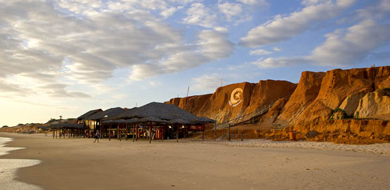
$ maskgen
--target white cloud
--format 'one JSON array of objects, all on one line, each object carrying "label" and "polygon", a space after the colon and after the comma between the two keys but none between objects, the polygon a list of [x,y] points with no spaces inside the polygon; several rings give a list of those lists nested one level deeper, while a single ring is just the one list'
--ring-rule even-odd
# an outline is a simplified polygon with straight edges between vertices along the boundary
[{"label": "white cloud", "polygon": [[366,8],[357,10],[357,15],[352,15],[355,17],[366,19],[381,19],[390,16],[390,1],[388,0],[382,0],[374,2],[374,5]]},{"label": "white cloud", "polygon": [[251,64],[256,65],[261,68],[270,68],[281,67],[292,66],[308,64],[309,63],[307,59],[296,57],[298,58],[281,57],[279,58],[269,58],[265,59],[261,58]]},{"label": "white cloud", "polygon": [[237,1],[247,5],[254,6],[252,5],[263,6],[267,6],[270,4],[265,0],[237,0]]},{"label": "white cloud", "polygon": [[276,47],[275,47],[272,49],[276,52],[280,52],[282,50],[280,48]]},{"label": "white cloud", "polygon": [[272,52],[262,49],[258,49],[256,50],[252,50],[250,51],[250,55],[267,55],[272,54]]},{"label": "white cloud", "polygon": [[303,5],[306,5],[307,6],[319,4],[329,2],[329,0],[304,0],[300,3]]},{"label": "white cloud", "polygon": [[139,64],[137,65],[133,65],[132,67],[132,71],[130,77],[130,79],[135,80],[141,80],[154,76],[161,74],[160,67],[157,65]]},{"label": "white cloud", "polygon": [[256,47],[274,43],[286,40],[291,38],[302,33],[310,27],[312,23],[328,19],[334,17],[338,15],[344,10],[354,4],[355,0],[337,0],[336,2],[332,3],[329,1],[319,4],[308,6],[303,9],[304,10],[294,12],[290,15],[285,17],[278,15],[272,20],[271,20],[266,23],[251,30],[248,33],[245,37],[241,38],[241,44],[248,47]]},{"label": "white cloud", "polygon": [[190,45],[186,45],[181,48],[183,51],[178,52],[169,56],[164,59],[148,65],[143,64],[139,65],[134,65],[130,78],[130,79],[135,80],[140,80],[154,76],[163,74],[176,72],[187,69],[192,68],[211,61],[225,58],[229,56],[233,53],[234,48],[234,44],[228,40],[226,35],[221,33],[209,30],[203,30],[198,35],[198,41],[194,44]]},{"label": "white cloud", "polygon": [[199,77],[193,78],[191,83],[190,90],[190,91],[194,91],[199,93],[202,92],[214,92],[215,90],[216,89],[221,86],[221,82],[226,84],[224,79],[218,75],[217,74],[213,74],[209,75],[206,74]]},{"label": "white cloud", "polygon": [[[157,0],[149,1],[126,1],[122,0],[114,2],[88,1],[53,1],[49,3],[40,0],[1,1],[0,9],[0,24],[2,28],[0,32],[0,78],[5,81],[0,86],[10,92],[26,91],[32,88],[25,88],[11,81],[12,77],[22,74],[31,79],[40,79],[41,85],[53,87],[56,83],[60,88],[54,88],[44,91],[49,96],[53,96],[86,97],[86,95],[68,90],[70,85],[94,85],[113,77],[113,71],[120,68],[131,68],[132,72],[130,78],[135,80],[195,67],[214,60],[225,58],[232,53],[234,46],[223,33],[200,31],[198,41],[185,41],[183,30],[176,29],[162,20],[161,16],[168,17],[187,3],[194,3],[189,9],[190,14],[200,14],[199,21],[193,23],[213,27],[219,31],[227,32],[227,28],[214,26],[212,10],[202,11],[203,4],[195,3],[199,0],[177,1],[169,0],[176,5],[172,7],[165,2]],[[48,75],[37,75],[41,73],[53,73]],[[68,83],[60,82],[67,79]]]},{"label": "white cloud", "polygon": [[370,52],[374,49],[390,42],[390,24],[381,24],[371,20],[365,20],[345,30],[341,30],[339,29],[326,35],[327,39],[322,45],[315,48],[310,56],[296,57],[291,58],[287,57],[260,59],[253,63],[254,64],[260,67],[266,68],[271,67],[279,67],[310,64],[328,66],[349,66],[364,61],[369,55],[374,55],[374,59],[386,59],[386,54],[378,54],[378,57]]},{"label": "white cloud", "polygon": [[175,7],[171,7],[169,8],[164,10],[159,14],[161,15],[165,18],[167,18],[173,15],[173,14],[179,9]]},{"label": "white cloud", "polygon": [[228,2],[226,3],[218,4],[218,7],[219,9],[227,18],[229,20],[233,17],[241,14],[243,10],[242,7],[242,5],[237,3],[228,3]]},{"label": "white cloud", "polygon": [[363,61],[372,50],[390,41],[390,24],[380,24],[372,20],[365,20],[351,27],[346,30],[337,30],[334,32],[326,35],[327,39],[324,44],[316,48],[313,52],[311,56],[307,57],[307,59],[322,65],[342,66],[351,65],[355,63]]},{"label": "white cloud", "polygon": [[229,32],[228,31],[228,29],[224,27],[215,27],[214,30],[218,32],[225,33]]},{"label": "white cloud", "polygon": [[208,30],[204,30],[198,35],[199,39],[198,43],[199,47],[199,51],[206,57],[212,60],[216,60],[228,57],[229,56],[233,53],[234,48],[234,44],[228,40],[227,36],[224,34]]},{"label": "white cloud", "polygon": [[186,11],[187,17],[183,19],[183,22],[187,24],[197,25],[208,28],[212,28],[216,25],[217,21],[216,22],[217,17],[216,15],[212,13],[212,10],[201,3],[195,3],[191,5],[191,7]]}]

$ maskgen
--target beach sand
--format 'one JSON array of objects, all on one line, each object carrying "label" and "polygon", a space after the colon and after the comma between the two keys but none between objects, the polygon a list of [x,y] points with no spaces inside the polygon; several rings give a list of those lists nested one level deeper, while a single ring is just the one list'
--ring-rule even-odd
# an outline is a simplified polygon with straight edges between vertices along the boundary
[{"label": "beach sand", "polygon": [[[37,135],[2,134],[0,136],[11,137],[15,139],[7,145],[13,147],[23,147],[27,149],[15,150],[6,155],[0,156],[0,159],[26,159],[41,160],[40,164],[34,166],[18,169],[16,180],[41,187],[45,189],[133,189],[137,190],[148,189],[184,189],[188,190],[213,189],[229,190],[246,189],[313,189],[390,189],[390,155],[381,151],[353,151],[341,149],[335,150],[328,148],[305,149],[303,145],[279,146],[273,147],[273,145],[261,146],[262,143],[274,143],[269,141],[249,141],[226,143],[182,141],[178,143],[174,141],[155,141],[150,144],[146,141],[131,142],[133,140],[123,141],[102,139],[99,143],[93,143],[93,139],[53,139],[49,136]],[[388,144],[380,146],[387,148]],[[317,147],[323,146],[320,142]]]}]

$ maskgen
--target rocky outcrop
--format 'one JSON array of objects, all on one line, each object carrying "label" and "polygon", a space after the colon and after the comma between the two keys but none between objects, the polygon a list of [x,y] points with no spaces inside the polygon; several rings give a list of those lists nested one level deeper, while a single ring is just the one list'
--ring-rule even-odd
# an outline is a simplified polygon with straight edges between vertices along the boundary
[{"label": "rocky outcrop", "polygon": [[195,114],[199,116],[205,116],[217,120],[217,122],[223,122],[231,120],[236,118],[243,114],[243,113],[250,103],[252,92],[256,84],[246,82],[244,83],[233,84],[218,88],[214,94],[208,99],[204,103],[200,110]]},{"label": "rocky outcrop", "polygon": [[[278,81],[272,80],[260,81],[256,84],[248,82],[228,85],[218,88],[215,93],[211,94],[181,98],[175,98],[166,103],[174,104],[186,110],[199,116],[204,116],[215,119],[219,122],[225,122],[246,115],[252,115],[260,110],[271,107],[279,98],[288,98],[288,100],[282,108],[278,107],[278,115],[270,117],[266,115],[262,122],[264,124],[270,122],[264,122],[265,118],[271,118],[274,124],[286,127],[288,126],[306,123],[324,121],[330,119],[334,119],[333,115],[336,108],[344,111],[346,117],[354,117],[359,104],[362,102],[362,98],[368,93],[376,90],[390,87],[390,67],[377,67],[345,70],[337,69],[324,72],[303,72],[298,85],[285,81]],[[368,109],[385,109],[386,106],[377,107],[370,106],[374,101],[388,106],[388,102],[381,100],[370,95],[376,100],[367,100],[367,105],[360,105],[366,108],[360,108],[364,112],[369,112]],[[359,117],[376,116],[371,114],[363,114],[359,111]],[[379,111],[378,114],[387,114],[387,112]]]},{"label": "rocky outcrop", "polygon": [[259,83],[255,85],[254,89],[252,91],[250,102],[249,106],[246,108],[244,114],[249,114],[255,112],[260,109],[264,107],[271,106],[279,99],[282,98],[286,98],[290,96],[294,91],[297,87],[297,84],[292,83],[285,81],[266,80],[264,81],[259,81]]},{"label": "rocky outcrop", "polygon": [[[333,138],[337,137],[334,131],[338,131],[343,139],[375,138],[385,140],[390,136],[390,127],[384,120],[390,120],[390,84],[390,66],[376,67],[345,70],[337,69],[324,72],[303,72],[298,85],[285,81],[275,81],[271,80],[261,81],[257,84],[249,83],[234,84],[218,88],[215,94],[196,97],[173,99],[169,102],[185,109],[199,116],[204,116],[215,119],[220,123],[234,119],[244,115],[250,115],[264,109],[269,111],[262,116],[254,126],[258,129],[268,130],[278,128],[283,128],[297,130],[301,134],[314,130],[323,135],[322,139]],[[187,102],[192,102],[198,105],[191,109]],[[272,131],[274,135],[281,135]]]},{"label": "rocky outcrop", "polygon": [[303,72],[297,87],[286,104],[282,113],[279,115],[277,123],[287,124],[296,121],[304,110],[306,110],[309,105],[316,99],[320,90],[322,80],[326,73],[320,72],[317,73],[313,72]]},{"label": "rocky outcrop", "polygon": [[205,94],[207,95],[192,96],[184,98],[174,98],[169,101],[170,102],[164,102],[167,103],[172,104],[177,106],[191,113],[198,113],[200,109],[201,109],[203,105],[212,95],[213,94]]},{"label": "rocky outcrop", "polygon": [[292,95],[290,99],[286,104],[285,108],[276,121],[276,123],[288,123],[288,126],[310,122],[316,122],[328,120],[332,116],[333,112],[336,108],[340,108],[344,110],[347,115],[352,116],[357,108],[361,98],[368,92],[372,92],[379,88],[388,88],[389,82],[390,67],[374,67],[369,68],[345,70],[337,69],[322,73],[303,72],[297,88]]},{"label": "rocky outcrop", "polygon": [[204,95],[181,98],[176,98],[164,103],[174,104],[198,116],[205,116],[216,120],[220,123],[230,121],[242,116],[248,115],[253,113],[266,107],[270,107],[276,101],[281,98],[290,96],[296,87],[296,84],[285,81],[265,80],[267,81],[260,81],[256,84],[247,82],[228,85],[218,88],[212,95]]},{"label": "rocky outcrop", "polygon": [[380,118],[384,116],[390,119],[390,107],[390,96],[389,90],[377,90],[379,91],[371,92],[367,93],[363,98],[361,98],[359,102],[356,110],[354,116],[357,118]]},{"label": "rocky outcrop", "polygon": [[355,112],[358,106],[360,99],[364,97],[368,92],[368,89],[362,89],[362,90],[356,93],[350,95],[345,98],[345,99],[339,107],[340,109],[344,110],[346,115],[352,117],[350,116],[354,116],[354,112]]}]

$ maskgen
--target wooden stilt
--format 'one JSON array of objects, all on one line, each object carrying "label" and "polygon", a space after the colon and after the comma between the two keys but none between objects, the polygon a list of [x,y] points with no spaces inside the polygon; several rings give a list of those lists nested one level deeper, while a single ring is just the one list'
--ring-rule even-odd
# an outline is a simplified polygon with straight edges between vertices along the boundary
[{"label": "wooden stilt", "polygon": [[85,121],[83,123],[83,131],[84,135],[83,133],[84,137],[85,139],[86,137],[86,132],[85,134],[86,129],[84,128],[86,128]]},{"label": "wooden stilt", "polygon": [[204,141],[205,133],[205,124],[203,122],[202,129],[203,129],[202,134],[202,141]]},{"label": "wooden stilt", "polygon": [[121,140],[120,139],[120,133],[119,129],[119,125],[118,123],[117,130],[117,139]]},{"label": "wooden stilt", "polygon": [[231,139],[231,133],[230,129],[231,127],[229,123],[228,128],[228,141],[232,140]]},{"label": "wooden stilt", "polygon": [[150,122],[149,131],[149,143],[151,143],[152,139],[152,122]]},{"label": "wooden stilt", "polygon": [[165,126],[162,126],[161,129],[161,134],[162,132],[161,137],[163,138],[161,138],[163,142],[164,140],[164,138]]},{"label": "wooden stilt", "polygon": [[126,130],[125,134],[126,138],[126,142],[128,139],[128,124],[126,124]]},{"label": "wooden stilt", "polygon": [[139,135],[139,125],[137,122],[136,127],[136,141],[138,141]]},{"label": "wooden stilt", "polygon": [[104,124],[100,123],[100,133],[98,134],[100,134],[99,138],[102,139],[103,131],[102,132],[103,125]]},{"label": "wooden stilt", "polygon": [[216,129],[217,131],[216,127],[217,125],[216,124],[216,120],[214,123],[214,140],[216,140]]},{"label": "wooden stilt", "polygon": [[132,137],[134,143],[135,140],[135,124],[133,124],[132,133]]},{"label": "wooden stilt", "polygon": [[176,124],[177,131],[176,132],[176,137],[178,143],[179,140],[179,126],[180,125]]},{"label": "wooden stilt", "polygon": [[111,138],[111,126],[110,124],[108,134],[109,138],[109,142]]}]

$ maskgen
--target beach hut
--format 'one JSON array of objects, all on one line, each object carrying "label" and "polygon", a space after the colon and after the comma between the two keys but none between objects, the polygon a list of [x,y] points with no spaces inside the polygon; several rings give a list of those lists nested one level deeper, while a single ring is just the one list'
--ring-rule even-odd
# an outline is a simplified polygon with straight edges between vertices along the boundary
[{"label": "beach hut", "polygon": [[99,108],[100,109],[91,110],[83,114],[76,119],[76,123],[78,124],[82,124],[84,125],[83,129],[84,137],[90,136],[86,134],[89,134],[90,125],[92,125],[92,123],[91,122],[86,120],[86,118],[90,116],[103,111],[103,110]]},{"label": "beach hut", "polygon": [[[212,123],[216,121],[203,117],[204,118],[198,117],[182,109],[175,105],[153,102],[143,106],[124,111],[124,112],[119,114],[114,117],[116,119],[126,119],[139,118],[138,122],[153,123],[148,126],[156,126],[156,124],[160,124],[161,131],[168,126],[165,136],[168,138],[175,136],[177,139],[181,134],[177,135],[178,130],[180,134],[180,130],[173,126],[184,126],[185,130],[181,131],[188,132],[188,125],[203,125],[203,127],[205,123]],[[185,135],[181,135],[185,137],[189,134],[188,133]],[[175,131],[172,131],[172,128],[175,128]],[[164,134],[163,136],[160,138],[164,138]],[[202,129],[204,130],[204,126]],[[171,128],[168,127],[171,126]]]},{"label": "beach hut", "polygon": [[64,139],[67,135],[69,137],[67,138],[76,137],[81,137],[83,133],[82,132],[84,128],[84,126],[83,124],[71,123],[61,123],[57,124],[51,124],[49,127],[53,133],[53,139],[59,137],[59,138],[63,137]]},{"label": "beach hut", "polygon": [[96,110],[91,110],[85,113],[77,118],[76,123],[80,124],[84,124],[85,122],[85,118],[86,118],[99,112],[101,112],[104,110],[100,109],[94,109]]},{"label": "beach hut", "polygon": [[125,109],[118,107],[114,108],[111,108],[101,112],[98,112],[94,114],[89,116],[84,119],[87,126],[88,126],[87,131],[88,129],[87,133],[89,137],[92,137],[95,132],[96,134],[96,130],[99,130],[100,128],[100,133],[101,137],[109,135],[107,130],[104,130],[103,125],[101,125],[101,122],[104,121],[111,120],[117,115],[125,111]]}]

